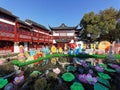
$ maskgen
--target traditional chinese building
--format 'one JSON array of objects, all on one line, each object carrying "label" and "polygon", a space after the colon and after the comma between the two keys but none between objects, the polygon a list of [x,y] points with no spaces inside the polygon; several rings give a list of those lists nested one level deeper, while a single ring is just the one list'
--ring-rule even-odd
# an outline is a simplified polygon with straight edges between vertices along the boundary
[{"label": "traditional chinese building", "polygon": [[0,7],[0,54],[5,53],[10,53],[14,51],[14,43],[16,40],[16,34],[15,36],[16,30],[16,26],[17,16],[14,15],[10,12]]},{"label": "traditional chinese building", "polygon": [[26,19],[25,22],[29,25],[33,27],[32,32],[32,43],[29,44],[29,48],[32,48],[37,49],[41,48],[42,45],[47,44],[51,44],[52,42],[52,35],[48,33],[51,32],[45,27],[44,26],[33,21],[28,19]]},{"label": "traditional chinese building", "polygon": [[19,52],[19,45],[23,45],[25,50],[28,51],[29,49],[28,45],[29,47],[29,43],[33,42],[32,41],[31,33],[32,31],[32,26],[31,26],[27,24],[23,21],[19,20],[17,20],[17,23],[16,27],[17,25],[16,34],[15,33],[16,37],[15,40],[16,38],[15,42],[16,41],[14,45],[14,52]]},{"label": "traditional chinese building", "polygon": [[39,24],[31,20],[25,20],[25,22],[20,20],[19,19],[18,17],[14,15],[10,12],[9,11],[4,9],[0,7],[0,54],[5,54],[13,52],[19,52],[19,45],[21,44],[23,45],[25,50],[27,51],[31,49],[38,49],[42,47],[40,46],[44,44],[48,44],[52,43],[52,35],[50,34],[48,29],[42,25]]},{"label": "traditional chinese building", "polygon": [[66,44],[73,43],[75,42],[77,38],[76,39],[77,35],[77,32],[76,34],[77,30],[77,26],[73,27],[70,27],[66,26],[63,22],[59,27],[53,27],[49,26],[51,30],[53,37],[53,41],[54,45],[55,43],[59,46],[65,47],[64,46],[65,42]]}]

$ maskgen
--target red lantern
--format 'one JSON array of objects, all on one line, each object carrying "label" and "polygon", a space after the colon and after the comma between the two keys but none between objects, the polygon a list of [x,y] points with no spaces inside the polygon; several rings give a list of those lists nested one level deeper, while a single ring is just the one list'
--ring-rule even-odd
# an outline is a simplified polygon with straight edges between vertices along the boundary
[{"label": "red lantern", "polygon": [[71,48],[73,49],[78,46],[75,44],[77,43],[72,43],[74,44],[71,44]]}]

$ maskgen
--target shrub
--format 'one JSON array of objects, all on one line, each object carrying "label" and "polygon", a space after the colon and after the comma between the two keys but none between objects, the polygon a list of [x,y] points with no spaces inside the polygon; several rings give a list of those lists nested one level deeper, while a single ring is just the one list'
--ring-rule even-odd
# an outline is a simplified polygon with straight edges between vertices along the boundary
[{"label": "shrub", "polygon": [[44,90],[46,88],[47,84],[47,82],[45,78],[42,78],[38,79],[35,81],[34,88],[36,90]]}]

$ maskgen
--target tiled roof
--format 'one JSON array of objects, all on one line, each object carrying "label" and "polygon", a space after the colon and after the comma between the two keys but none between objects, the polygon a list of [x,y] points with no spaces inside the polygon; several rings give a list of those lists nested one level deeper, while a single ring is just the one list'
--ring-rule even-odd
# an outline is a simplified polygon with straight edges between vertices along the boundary
[{"label": "tiled roof", "polygon": [[1,7],[0,8],[0,12],[10,16],[15,18],[19,18],[18,17],[14,15],[9,11]]},{"label": "tiled roof", "polygon": [[30,23],[28,24],[34,25],[38,27],[42,28],[48,31],[49,31],[46,27],[33,21],[28,19],[26,19],[25,22]]},{"label": "tiled roof", "polygon": [[68,39],[64,38],[65,39],[55,39],[56,42],[70,42],[71,40],[72,39]]},{"label": "tiled roof", "polygon": [[18,22],[22,24],[31,28],[33,27],[29,25],[28,24],[21,20],[18,20]]},{"label": "tiled roof", "polygon": [[77,26],[73,27],[69,27],[67,26],[63,23],[58,27],[50,27],[50,26],[48,27],[52,30],[76,30]]}]

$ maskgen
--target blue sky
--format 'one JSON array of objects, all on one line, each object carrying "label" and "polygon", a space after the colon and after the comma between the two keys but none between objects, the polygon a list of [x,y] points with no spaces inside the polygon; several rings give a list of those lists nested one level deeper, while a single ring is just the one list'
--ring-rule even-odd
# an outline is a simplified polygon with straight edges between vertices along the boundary
[{"label": "blue sky", "polygon": [[80,21],[85,13],[87,13],[93,11],[96,13],[97,13],[101,10],[103,10],[107,9],[111,7],[116,8],[114,9],[119,10],[120,8],[120,0],[0,0],[0,7],[4,8],[10,11],[15,15],[19,17],[20,19],[24,21],[27,17],[28,18],[47,27],[48,29],[48,25],[55,27],[61,25],[59,24],[64,23],[69,26],[76,26]]}]

